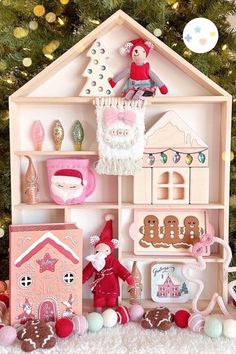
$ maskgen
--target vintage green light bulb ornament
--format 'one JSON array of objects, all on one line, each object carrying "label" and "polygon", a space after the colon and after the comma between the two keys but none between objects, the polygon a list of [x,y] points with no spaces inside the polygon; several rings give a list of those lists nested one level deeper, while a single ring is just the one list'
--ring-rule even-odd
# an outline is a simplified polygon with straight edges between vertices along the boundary
[{"label": "vintage green light bulb ornament", "polygon": [[72,130],[72,137],[74,144],[76,152],[81,150],[81,146],[84,139],[84,132],[83,127],[79,120],[76,120],[73,125]]}]

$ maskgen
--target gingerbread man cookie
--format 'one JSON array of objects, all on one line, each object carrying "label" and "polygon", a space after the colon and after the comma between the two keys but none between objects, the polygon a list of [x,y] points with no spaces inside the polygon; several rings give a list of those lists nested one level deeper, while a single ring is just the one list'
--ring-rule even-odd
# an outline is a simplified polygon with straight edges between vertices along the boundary
[{"label": "gingerbread man cookie", "polygon": [[53,329],[51,325],[45,323],[45,321],[41,320],[33,320],[28,322],[27,322],[23,329],[18,332],[17,335],[18,339],[22,340],[21,349],[26,352],[30,352],[39,348],[48,349],[54,347],[56,343],[56,338],[55,338]]},{"label": "gingerbread man cookie", "polygon": [[164,222],[164,227],[163,225],[160,229],[160,232],[163,236],[161,247],[170,247],[171,245],[176,243],[179,242],[179,221],[177,217],[172,215],[169,215],[165,217]]},{"label": "gingerbread man cookie", "polygon": [[160,242],[159,235],[159,221],[157,217],[153,215],[149,215],[144,218],[144,225],[139,228],[139,232],[143,235],[143,237],[139,242],[139,243],[142,247],[147,248],[152,244],[154,245],[155,244],[159,242]]},{"label": "gingerbread man cookie", "polygon": [[181,231],[184,235],[184,238],[180,241],[182,241],[180,245],[175,245],[176,248],[180,247],[185,248],[189,248],[189,247],[197,242],[200,242],[200,236],[203,235],[204,231],[202,227],[199,227],[199,220],[194,216],[187,216],[184,220],[184,226]]},{"label": "gingerbread man cookie", "polygon": [[171,328],[173,320],[173,316],[168,308],[164,307],[158,307],[154,309],[146,312],[144,316],[144,318],[141,322],[141,326],[146,329],[154,329],[156,328],[160,330],[165,331]]}]

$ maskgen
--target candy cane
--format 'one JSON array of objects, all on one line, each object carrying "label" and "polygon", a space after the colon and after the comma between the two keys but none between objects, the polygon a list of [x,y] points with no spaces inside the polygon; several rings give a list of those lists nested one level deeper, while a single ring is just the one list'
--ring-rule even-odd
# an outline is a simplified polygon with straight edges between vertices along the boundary
[{"label": "candy cane", "polygon": [[[212,296],[210,302],[204,310],[198,310],[198,302],[204,288],[204,283],[199,279],[193,279],[189,274],[189,269],[196,270],[200,270],[202,271],[206,269],[206,261],[202,255],[204,251],[206,246],[212,246],[215,242],[221,245],[225,248],[227,255],[224,261],[224,271],[228,273],[232,272],[236,272],[236,267],[229,267],[232,257],[232,252],[228,244],[223,240],[217,237],[215,237],[209,234],[205,234],[200,241],[193,246],[192,251],[193,255],[197,258],[197,264],[188,264],[184,265],[182,270],[183,274],[187,280],[194,282],[198,286],[197,291],[194,297],[192,302],[192,306],[193,312],[199,313],[205,316],[209,315],[213,310],[216,304],[218,304],[222,312],[225,316],[229,318],[233,318],[228,311],[221,296],[215,292]],[[234,290],[234,286],[236,286],[236,280],[231,282],[230,282],[228,286],[230,295],[236,302],[236,293]]]}]

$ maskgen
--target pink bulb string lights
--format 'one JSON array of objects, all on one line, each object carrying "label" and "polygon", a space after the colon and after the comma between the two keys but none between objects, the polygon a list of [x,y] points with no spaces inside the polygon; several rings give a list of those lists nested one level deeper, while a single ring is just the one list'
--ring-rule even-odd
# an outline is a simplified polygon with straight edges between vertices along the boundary
[{"label": "pink bulb string lights", "polygon": [[40,120],[35,120],[32,126],[31,133],[31,134],[34,146],[34,148],[36,151],[40,151],[42,150],[42,146],[45,136],[44,128]]},{"label": "pink bulb string lights", "polygon": [[[192,301],[192,309],[194,313],[199,313],[204,316],[210,315],[213,311],[217,303],[218,304],[223,314],[228,318],[233,318],[233,316],[229,313],[223,300],[222,296],[215,292],[212,296],[207,307],[203,310],[199,310],[198,306],[198,302],[201,295],[204,289],[204,284],[202,280],[196,279],[188,273],[190,270],[203,271],[206,269],[206,262],[202,254],[204,253],[207,246],[211,247],[214,243],[218,243],[225,249],[226,257],[223,264],[224,266],[224,270],[227,274],[229,273],[236,272],[236,267],[229,267],[232,257],[232,252],[229,246],[225,241],[218,237],[216,237],[208,233],[203,235],[201,241],[195,244],[192,248],[192,252],[193,256],[197,258],[197,262],[190,264],[184,264],[182,271],[186,279],[196,284],[197,284],[197,290],[195,295]],[[234,301],[236,301],[236,293],[234,289],[236,285],[236,279],[228,284],[229,293]]]}]

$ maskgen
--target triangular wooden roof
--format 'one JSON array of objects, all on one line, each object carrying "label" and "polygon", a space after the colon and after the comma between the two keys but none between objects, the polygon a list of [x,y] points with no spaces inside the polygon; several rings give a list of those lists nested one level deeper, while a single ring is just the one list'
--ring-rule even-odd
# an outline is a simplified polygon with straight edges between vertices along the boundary
[{"label": "triangular wooden roof", "polygon": [[[160,141],[160,137],[155,136],[162,130],[166,130],[169,124],[170,125],[177,129],[176,131],[181,133],[181,139],[182,143],[174,146],[177,147],[183,147],[187,146],[192,147],[206,147],[207,149],[207,145],[192,129],[192,128],[181,119],[175,111],[170,110],[163,114],[152,126],[146,133],[145,136],[146,146],[147,148],[152,147],[162,147],[166,146],[166,140],[167,139],[163,138],[164,144]],[[172,144],[176,137],[175,133],[169,144]],[[154,146],[151,145],[155,142]],[[170,132],[167,133],[170,134]]]},{"label": "triangular wooden roof", "polygon": [[137,22],[121,10],[119,10],[112,15],[95,29],[82,39],[75,45],[37,75],[14,93],[13,93],[11,97],[24,97],[28,95],[43,83],[44,79],[47,80],[59,71],[62,67],[70,62],[87,49],[92,43],[95,40],[111,29],[115,24],[122,25],[136,32],[137,36],[141,36],[143,38],[151,41],[155,45],[155,49],[168,60],[170,61],[208,91],[213,95],[228,96],[231,95],[201,72],[157,38]]},{"label": "triangular wooden roof", "polygon": [[23,252],[14,262],[14,264],[18,267],[22,266],[23,264],[29,260],[33,256],[36,254],[47,245],[49,244],[55,248],[66,257],[72,261],[75,265],[79,262],[79,258],[75,252],[66,244],[64,243],[57,237],[52,233],[51,232],[47,232],[44,234],[36,241]]}]

